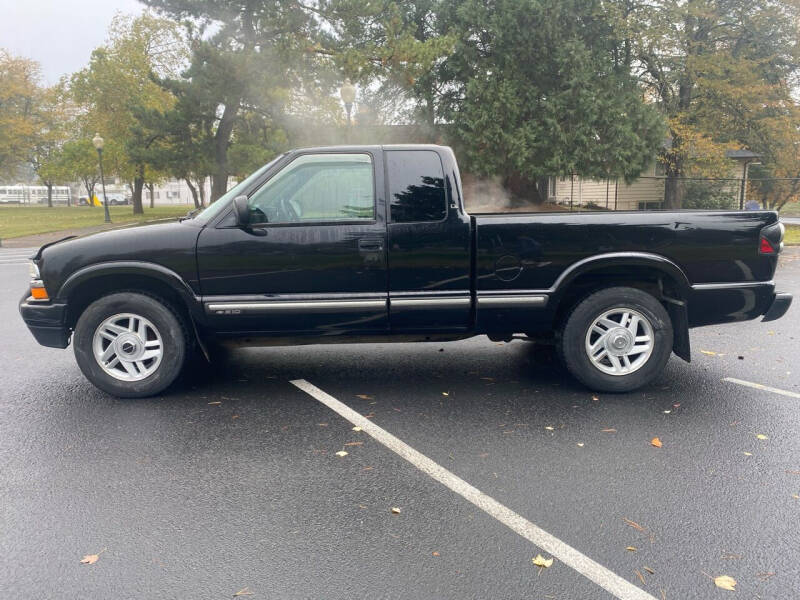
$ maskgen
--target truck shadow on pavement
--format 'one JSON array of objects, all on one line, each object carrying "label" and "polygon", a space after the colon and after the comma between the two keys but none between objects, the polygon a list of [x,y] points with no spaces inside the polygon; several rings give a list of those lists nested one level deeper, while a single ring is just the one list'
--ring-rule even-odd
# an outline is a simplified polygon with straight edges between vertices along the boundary
[{"label": "truck shadow on pavement", "polygon": [[[167,397],[193,391],[206,397],[234,395],[238,398],[269,403],[275,384],[286,384],[293,379],[305,379],[343,401],[365,395],[398,398],[407,404],[413,401],[415,409],[424,410],[432,401],[456,405],[466,399],[476,407],[505,400],[565,411],[596,400],[598,395],[571,378],[550,349],[521,341],[499,345],[482,339],[448,344],[378,344],[230,349],[217,356],[211,365],[204,361],[195,361]],[[675,358],[654,384],[627,394],[602,394],[603,398],[620,405],[634,405],[640,408],[662,410],[671,397],[676,378],[674,370],[683,368]],[[708,385],[718,384],[718,380],[708,380]]]}]

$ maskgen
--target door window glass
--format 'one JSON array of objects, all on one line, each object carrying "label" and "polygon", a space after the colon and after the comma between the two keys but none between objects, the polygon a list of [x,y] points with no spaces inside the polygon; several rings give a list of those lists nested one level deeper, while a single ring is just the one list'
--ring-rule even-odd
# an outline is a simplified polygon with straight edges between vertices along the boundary
[{"label": "door window glass", "polygon": [[439,221],[445,218],[447,209],[445,193],[443,168],[438,154],[432,151],[386,151],[386,158],[389,177],[389,187],[392,222],[408,222]]},{"label": "door window glass", "polygon": [[309,221],[375,220],[375,208],[372,159],[369,154],[314,154],[299,156],[267,182],[250,197],[249,206],[252,213],[251,223],[291,223]]}]

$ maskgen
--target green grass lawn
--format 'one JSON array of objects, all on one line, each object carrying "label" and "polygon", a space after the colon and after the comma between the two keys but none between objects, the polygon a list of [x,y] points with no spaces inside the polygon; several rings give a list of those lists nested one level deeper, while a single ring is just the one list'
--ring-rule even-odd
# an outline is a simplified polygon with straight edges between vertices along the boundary
[{"label": "green grass lawn", "polygon": [[[0,205],[0,239],[5,239],[64,230],[83,228],[102,224],[104,220],[104,212],[102,207],[94,207],[82,206],[76,207],[58,206],[51,208],[44,206],[16,206]],[[133,223],[157,219],[168,218],[184,215],[193,206],[185,205],[170,205],[144,209],[144,215],[133,215],[131,206],[117,206],[109,207],[112,223],[117,224]]]},{"label": "green grass lawn", "polygon": [[790,245],[800,245],[800,226],[794,225],[786,225],[785,244]]}]

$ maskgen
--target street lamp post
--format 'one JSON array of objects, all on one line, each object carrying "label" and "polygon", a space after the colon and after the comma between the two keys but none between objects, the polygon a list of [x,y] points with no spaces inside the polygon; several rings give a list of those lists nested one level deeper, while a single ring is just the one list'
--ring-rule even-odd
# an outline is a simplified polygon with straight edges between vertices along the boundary
[{"label": "street lamp post", "polygon": [[104,140],[97,132],[92,141],[98,153],[99,167],[103,193],[103,201],[105,218],[103,219],[107,223],[111,223],[104,179],[102,157],[102,153],[104,145]]},{"label": "street lamp post", "polygon": [[351,112],[356,96],[356,89],[352,84],[349,78],[344,80],[345,82],[340,91],[341,98],[345,106],[347,117],[347,124],[351,126]]}]

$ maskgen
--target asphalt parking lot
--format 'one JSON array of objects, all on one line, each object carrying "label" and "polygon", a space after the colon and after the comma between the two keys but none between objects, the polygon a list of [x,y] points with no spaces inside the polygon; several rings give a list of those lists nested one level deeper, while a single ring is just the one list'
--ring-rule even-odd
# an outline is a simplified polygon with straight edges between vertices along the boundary
[{"label": "asphalt parking lot", "polygon": [[[29,277],[20,250],[1,250],[0,265],[0,598],[224,599],[238,593],[251,598],[590,599],[615,597],[591,579],[611,574],[648,594],[622,598],[800,598],[800,369],[797,365],[800,307],[773,323],[751,322],[692,331],[693,364],[672,358],[663,376],[649,388],[627,395],[592,395],[522,340],[500,345],[481,338],[448,344],[319,346],[239,350],[215,367],[189,370],[181,386],[160,398],[118,401],[93,388],[80,374],[71,352],[39,347],[25,328],[15,308]],[[290,382],[304,380],[355,412],[495,503],[485,511],[419,468],[319,400]],[[494,504],[516,513],[524,527],[543,532],[603,567],[572,568],[557,556],[551,568],[534,567],[533,556],[553,557],[504,523]],[[790,247],[782,258],[778,287],[800,296],[800,249]],[[737,580],[736,593],[718,589],[711,578],[727,574]],[[773,391],[749,387],[726,378],[773,387]],[[99,554],[96,564],[80,564],[83,555]]]}]

